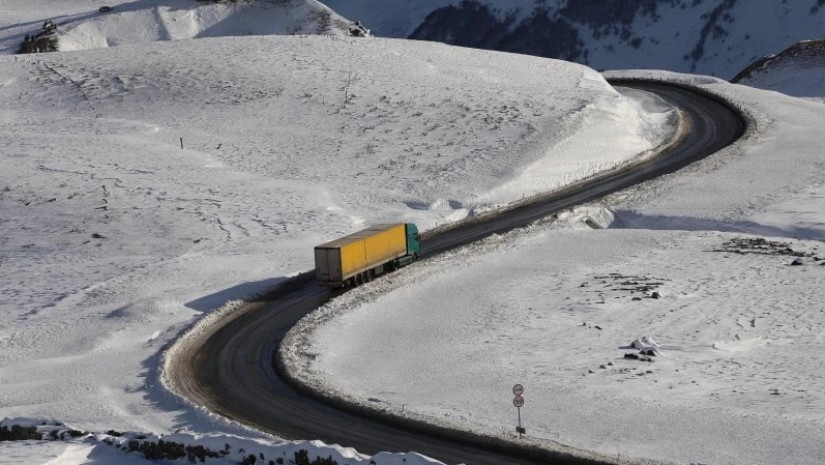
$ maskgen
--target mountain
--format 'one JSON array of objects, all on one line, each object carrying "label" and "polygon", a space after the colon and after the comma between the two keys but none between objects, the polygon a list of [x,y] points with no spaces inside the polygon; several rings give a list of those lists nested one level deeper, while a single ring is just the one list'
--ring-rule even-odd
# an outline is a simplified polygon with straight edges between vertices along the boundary
[{"label": "mountain", "polygon": [[775,50],[781,50],[801,40],[821,37],[825,31],[825,0],[642,0],[630,1],[610,0],[424,0],[416,2],[409,0],[324,0],[326,4],[348,18],[360,20],[377,35],[437,41],[457,45],[514,52],[575,61],[599,69],[650,68],[714,75],[729,78],[760,57]]},{"label": "mountain", "polygon": [[[5,47],[7,51],[35,52],[40,51],[68,51],[181,39],[246,35],[301,34],[350,35],[356,26],[317,0],[138,0],[129,2],[108,2],[105,6],[62,16],[56,11],[42,23],[36,22],[25,23],[27,28],[17,30],[13,41]],[[368,32],[357,28],[359,34]]]},{"label": "mountain", "polygon": [[734,77],[731,82],[739,83],[768,90],[774,90],[790,95],[816,100],[825,101],[825,52],[825,40],[811,40],[798,43],[776,55],[769,55],[758,60]]}]

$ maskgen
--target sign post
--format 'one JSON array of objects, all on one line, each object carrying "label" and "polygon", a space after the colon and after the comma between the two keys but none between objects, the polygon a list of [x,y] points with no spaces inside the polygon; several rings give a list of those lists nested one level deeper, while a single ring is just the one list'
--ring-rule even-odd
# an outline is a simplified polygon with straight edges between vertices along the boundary
[{"label": "sign post", "polygon": [[521,420],[520,410],[523,405],[525,401],[522,395],[524,391],[524,387],[520,384],[516,384],[512,391],[514,395],[513,404],[517,409],[518,415],[518,426],[515,428],[521,439],[523,434],[526,434],[526,429],[522,427]]}]

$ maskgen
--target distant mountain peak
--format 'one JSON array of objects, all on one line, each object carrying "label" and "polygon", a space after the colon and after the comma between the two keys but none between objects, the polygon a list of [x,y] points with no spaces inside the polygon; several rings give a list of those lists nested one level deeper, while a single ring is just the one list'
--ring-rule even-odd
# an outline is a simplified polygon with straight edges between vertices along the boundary
[{"label": "distant mountain peak", "polygon": [[699,0],[637,0],[631,1],[577,0],[420,0],[414,3],[407,0],[324,0],[327,4],[348,17],[360,19],[377,34],[443,42],[456,45],[521,53],[575,61],[600,69],[654,68],[731,77],[752,61],[774,50],[779,50],[801,40],[821,37],[825,32],[825,0],[722,0],[711,2]]}]

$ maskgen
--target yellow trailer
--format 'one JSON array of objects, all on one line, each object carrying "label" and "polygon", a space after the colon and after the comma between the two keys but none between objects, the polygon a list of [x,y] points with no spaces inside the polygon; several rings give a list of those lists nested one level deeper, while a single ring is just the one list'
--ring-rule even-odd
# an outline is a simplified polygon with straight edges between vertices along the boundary
[{"label": "yellow trailer", "polygon": [[355,285],[369,280],[382,273],[410,263],[416,259],[420,251],[419,237],[417,227],[413,224],[383,224],[370,227],[342,238],[337,239],[315,247],[316,275],[319,281],[327,285],[340,286]]}]

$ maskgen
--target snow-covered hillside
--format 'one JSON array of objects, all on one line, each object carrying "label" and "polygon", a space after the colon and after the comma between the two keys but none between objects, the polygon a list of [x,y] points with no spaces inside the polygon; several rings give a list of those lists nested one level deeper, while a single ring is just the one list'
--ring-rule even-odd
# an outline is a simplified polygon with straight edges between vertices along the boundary
[{"label": "snow-covered hillside", "polygon": [[[68,51],[170,40],[213,37],[282,34],[312,34],[349,35],[352,24],[316,0],[258,0],[236,1],[182,0],[150,0],[98,2],[72,2],[49,0],[38,2],[34,8],[20,3],[32,4],[27,0],[9,0],[7,8],[15,21],[0,33],[0,51],[7,53],[17,52],[26,35],[32,37],[41,32],[45,22],[50,21],[56,29],[51,36],[56,40],[55,47],[61,51]],[[41,45],[33,42],[30,49]]]},{"label": "snow-covered hillside", "polygon": [[759,60],[744,70],[734,78],[734,82],[764,89],[777,91],[785,94],[808,99],[825,102],[825,40],[812,40],[798,43],[778,54],[769,56]]},{"label": "snow-covered hillside", "polygon": [[[519,199],[617,165],[662,142],[671,133],[672,109],[620,95],[595,71],[576,64],[409,41],[323,36],[257,36],[205,38],[33,55],[0,56],[0,354],[0,416],[51,417],[89,431],[125,430],[162,433],[181,429],[238,433],[239,429],[180,401],[163,388],[159,372],[164,348],[201,317],[230,300],[263,291],[292,274],[313,268],[312,246],[377,221],[414,221],[427,228],[472,214],[473,210]],[[37,28],[46,12],[42,3],[20,2],[0,19],[0,31],[22,33],[26,22]],[[533,166],[546,166],[554,160],[566,169],[557,176],[520,186]],[[75,18],[101,3],[60,2],[50,14]],[[595,144],[593,130],[605,134]]]},{"label": "snow-covered hillside", "polygon": [[[228,444],[270,456],[303,447],[353,465],[370,460],[346,448],[283,442],[229,422],[178,399],[164,387],[161,371],[166,348],[194,324],[313,266],[312,246],[379,221],[413,221],[426,229],[614,168],[667,140],[677,114],[657,98],[638,93],[618,94],[596,71],[576,64],[412,41],[351,38],[310,18],[328,9],[308,0],[260,2],[231,5],[189,1],[5,0],[0,8],[0,49],[11,54],[25,36],[53,20],[66,53],[0,57],[0,417],[4,424],[55,419],[98,434],[56,442],[0,442],[0,464],[147,463],[108,445],[122,440],[108,430],[143,432],[190,444]],[[448,423],[507,435],[512,429],[511,384],[526,384],[528,441],[560,441],[614,455],[709,463],[823,463],[821,345],[823,270],[823,203],[822,105],[708,79],[657,73],[651,77],[701,84],[730,96],[757,117],[757,130],[744,143],[685,171],[609,199],[608,206],[577,211],[548,227],[545,222],[402,271],[404,279],[379,280],[331,304],[325,311],[342,311],[339,338],[316,334],[323,351],[312,368],[357,398],[370,388],[361,374],[372,368],[388,379],[375,399]],[[646,335],[659,342],[657,363],[625,361],[623,347]],[[378,464],[427,463],[421,456],[385,455]],[[723,13],[741,13],[741,3],[729,1],[714,21],[736,30]],[[445,5],[434,0],[400,5],[411,12]],[[614,229],[595,231],[579,227],[583,215]],[[241,35],[320,31],[326,36]],[[657,3],[656,14],[672,19],[671,3]],[[804,21],[797,6],[777,17]],[[648,24],[649,5],[630,22]],[[783,236],[767,241],[730,232]],[[381,340],[381,358],[359,356],[374,349]],[[811,0],[816,21],[823,2]],[[607,38],[623,33],[603,25]],[[685,6],[698,17],[702,4]],[[534,10],[513,13],[524,20]],[[779,13],[791,2],[775,3]]]},{"label": "snow-covered hillside", "polygon": [[755,117],[751,131],[741,142],[684,170],[614,195],[601,202],[502,236],[496,236],[430,261],[413,265],[397,278],[376,281],[331,302],[290,333],[292,365],[309,383],[366,405],[487,434],[513,437],[516,418],[510,390],[515,383],[524,384],[526,403],[521,412],[531,442],[552,446],[557,442],[614,457],[648,459],[680,464],[803,465],[825,463],[822,327],[825,323],[825,156],[820,129],[825,123],[825,105],[709,78],[657,72],[617,74],[686,82],[726,96]]},{"label": "snow-covered hillside", "polygon": [[547,0],[537,1],[505,0],[429,0],[414,2],[403,0],[324,0],[326,4],[347,17],[360,20],[380,35],[438,41],[465,46],[517,52],[576,61],[600,69],[651,68],[693,72],[729,78],[759,57],[784,49],[801,40],[821,38],[825,29],[825,4],[820,0],[735,0],[713,1],[673,0],[613,1],[593,0]]}]

